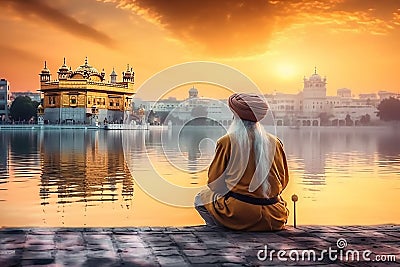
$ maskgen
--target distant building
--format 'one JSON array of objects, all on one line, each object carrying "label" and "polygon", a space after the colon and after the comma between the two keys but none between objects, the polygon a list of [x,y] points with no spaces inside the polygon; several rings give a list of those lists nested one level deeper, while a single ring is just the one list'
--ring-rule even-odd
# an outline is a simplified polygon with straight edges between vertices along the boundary
[{"label": "distant building", "polygon": [[64,57],[64,62],[57,72],[58,76],[58,80],[51,80],[51,74],[45,62],[44,67],[40,74],[40,90],[43,95],[44,119],[50,123],[91,123],[95,117],[99,122],[105,121],[110,122],[127,120],[130,114],[132,98],[134,94],[134,71],[128,66],[126,71],[122,73],[122,81],[116,82],[117,75],[114,70],[110,75],[110,82],[106,81],[104,69],[100,73],[88,63],[88,59],[74,71],[67,66]]},{"label": "distant building", "polygon": [[[303,91],[296,94],[277,93],[265,95],[266,98],[274,115],[277,125],[288,125],[317,126],[323,123],[329,125],[345,119],[349,115],[355,125],[364,117],[368,115],[371,120],[377,120],[376,112],[376,108],[380,101],[375,93],[369,94],[360,94],[358,99],[352,97],[351,90],[347,88],[341,88],[337,90],[337,96],[326,96],[326,87],[327,81],[326,77],[322,78],[315,69],[313,74],[308,78],[304,77],[303,82]],[[381,95],[386,97],[391,94],[382,92]],[[322,118],[328,119],[330,121],[321,121]]]},{"label": "distant building", "polygon": [[5,79],[1,79],[0,82],[0,122],[8,121],[9,119],[9,109],[11,101],[10,87],[10,83]]},{"label": "distant building", "polygon": [[303,113],[308,116],[315,117],[322,112],[325,112],[327,105],[325,104],[326,100],[326,78],[320,78],[322,77],[316,73],[316,67],[313,75],[309,78],[304,77],[303,98]]},{"label": "distant building", "polygon": [[184,124],[194,119],[201,117],[209,119],[221,125],[227,126],[231,123],[233,115],[228,106],[226,100],[217,100],[199,97],[198,96],[198,91],[194,86],[188,90],[188,97],[184,100],[178,100],[174,97],[170,97],[166,99],[162,99],[158,101],[144,101],[139,99],[135,99],[134,102],[135,109],[139,108],[143,108],[157,116],[162,124],[166,124],[170,121],[174,124]]},{"label": "distant building", "polygon": [[380,100],[386,99],[392,97],[396,98],[400,98],[400,94],[399,93],[395,93],[386,91],[382,91],[382,90],[378,92],[378,93]]},{"label": "distant building", "polygon": [[359,94],[359,99],[377,99],[377,94],[375,93],[361,93],[363,94]]},{"label": "distant building", "polygon": [[36,93],[27,91],[28,92],[12,92],[11,100],[13,101],[14,100],[18,97],[20,96],[24,96],[29,97],[32,101],[41,102],[41,97],[40,93]]},{"label": "distant building", "polygon": [[337,90],[337,96],[341,97],[342,98],[349,98],[353,97],[351,95],[351,89],[345,88],[341,88]]}]

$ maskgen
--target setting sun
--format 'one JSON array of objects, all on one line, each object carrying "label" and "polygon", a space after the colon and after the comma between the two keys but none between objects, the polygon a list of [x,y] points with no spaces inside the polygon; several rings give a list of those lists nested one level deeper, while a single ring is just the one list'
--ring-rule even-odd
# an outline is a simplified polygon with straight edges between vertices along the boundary
[{"label": "setting sun", "polygon": [[286,79],[290,79],[294,77],[295,76],[299,76],[299,72],[298,74],[293,64],[287,63],[278,63],[276,67],[276,72],[280,79],[281,78]]}]

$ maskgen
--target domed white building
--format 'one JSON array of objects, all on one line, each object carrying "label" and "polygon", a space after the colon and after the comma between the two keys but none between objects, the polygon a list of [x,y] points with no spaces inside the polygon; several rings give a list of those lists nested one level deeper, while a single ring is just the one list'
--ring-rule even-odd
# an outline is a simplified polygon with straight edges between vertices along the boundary
[{"label": "domed white building", "polygon": [[315,113],[320,113],[325,111],[326,97],[327,97],[326,92],[326,77],[322,78],[317,72],[315,67],[314,73],[308,78],[304,77],[303,98],[303,113],[311,115]]}]

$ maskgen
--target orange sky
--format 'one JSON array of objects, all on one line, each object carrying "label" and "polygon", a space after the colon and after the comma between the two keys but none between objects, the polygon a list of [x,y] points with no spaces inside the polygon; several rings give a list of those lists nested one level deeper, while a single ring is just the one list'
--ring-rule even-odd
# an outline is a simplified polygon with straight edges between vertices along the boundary
[{"label": "orange sky", "polygon": [[[329,0],[325,1],[287,0],[250,0],[246,1],[228,0],[206,0],[196,1],[174,0],[88,0],[84,1],[76,0],[1,0],[0,31],[2,35],[0,46],[0,77],[10,80],[12,91],[33,91],[39,88],[38,75],[45,59],[54,77],[65,56],[68,65],[75,69],[88,57],[90,64],[100,71],[103,67],[108,75],[114,66],[120,78],[128,63],[134,67],[137,87],[155,73],[169,66],[193,60],[206,60],[227,64],[238,69],[250,77],[266,93],[277,91],[295,93],[302,89],[302,77],[312,74],[316,65],[320,74],[328,78],[328,94],[335,95],[338,88],[346,87],[352,89],[353,94],[383,90],[399,92],[400,88],[397,78],[400,67],[400,54],[398,48],[400,41],[400,0]],[[204,97],[208,92],[201,92]]]}]

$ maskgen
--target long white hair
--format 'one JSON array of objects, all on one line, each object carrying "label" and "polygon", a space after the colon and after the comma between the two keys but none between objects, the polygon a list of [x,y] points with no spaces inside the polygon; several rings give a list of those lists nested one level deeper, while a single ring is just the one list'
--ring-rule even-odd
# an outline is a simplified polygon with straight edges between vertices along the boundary
[{"label": "long white hair", "polygon": [[275,150],[275,142],[272,142],[271,139],[259,122],[254,122],[241,119],[235,115],[233,121],[228,130],[231,143],[231,152],[229,162],[226,171],[228,178],[226,181],[229,189],[233,188],[239,181],[243,175],[248,163],[251,151],[251,147],[253,147],[255,155],[254,156],[256,168],[249,186],[249,192],[255,192],[261,185],[262,191],[264,196],[268,196],[270,191],[270,185],[268,181],[268,176],[273,159]]}]

